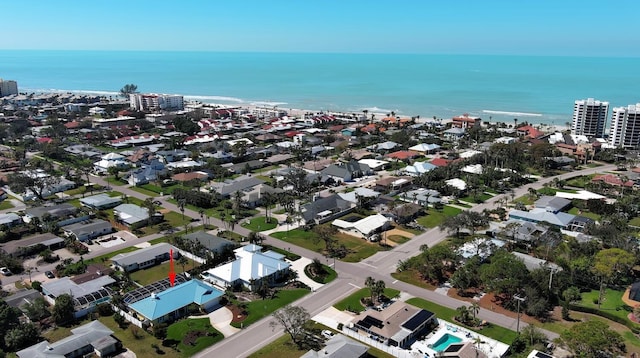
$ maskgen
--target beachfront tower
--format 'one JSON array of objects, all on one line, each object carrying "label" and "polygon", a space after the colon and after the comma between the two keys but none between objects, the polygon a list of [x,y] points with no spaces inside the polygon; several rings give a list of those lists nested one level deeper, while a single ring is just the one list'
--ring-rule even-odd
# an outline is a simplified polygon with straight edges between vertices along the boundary
[{"label": "beachfront tower", "polygon": [[575,135],[584,135],[590,137],[595,137],[599,138],[603,137],[608,114],[609,104],[608,102],[603,102],[591,98],[584,100],[576,100],[574,106],[573,119],[571,129],[571,133]]},{"label": "beachfront tower", "polygon": [[615,147],[621,147],[633,149],[640,147],[640,103],[634,105],[630,105],[626,107],[619,107],[613,108],[612,120],[611,123],[609,137],[609,144]]},{"label": "beachfront tower", "polygon": [[154,111],[169,111],[184,110],[184,101],[183,96],[179,95],[155,94],[147,94],[133,93],[129,95],[130,103],[130,107],[136,110],[141,111],[153,112]]},{"label": "beachfront tower", "polygon": [[18,89],[17,82],[12,80],[4,80],[0,77],[0,97],[8,96],[14,94],[18,94]]}]

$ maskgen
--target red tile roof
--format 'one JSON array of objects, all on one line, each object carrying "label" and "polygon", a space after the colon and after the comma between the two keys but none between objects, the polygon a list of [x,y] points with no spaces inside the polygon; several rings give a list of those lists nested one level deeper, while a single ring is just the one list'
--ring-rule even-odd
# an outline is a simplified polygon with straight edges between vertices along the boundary
[{"label": "red tile roof", "polygon": [[441,158],[435,158],[430,161],[431,165],[432,164],[439,167],[444,167],[448,166],[451,162],[452,161],[447,159]]},{"label": "red tile roof", "polygon": [[621,178],[613,174],[604,174],[600,175],[596,175],[592,180],[592,182],[596,182],[600,181],[610,185],[619,186],[632,187],[634,183],[632,180],[623,181]]},{"label": "red tile roof", "polygon": [[401,160],[405,160],[421,156],[421,154],[417,152],[413,151],[397,151],[387,154],[386,157],[388,158]]}]

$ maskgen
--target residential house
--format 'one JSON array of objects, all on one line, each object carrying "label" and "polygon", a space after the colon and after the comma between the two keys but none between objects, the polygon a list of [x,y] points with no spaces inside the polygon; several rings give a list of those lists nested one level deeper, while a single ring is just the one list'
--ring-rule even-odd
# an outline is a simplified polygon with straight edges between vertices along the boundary
[{"label": "residential house", "polygon": [[336,193],[339,197],[354,204],[358,205],[361,200],[372,200],[378,197],[381,193],[371,189],[362,187],[356,187],[353,191],[340,193]]},{"label": "residential house", "polygon": [[401,145],[397,143],[392,141],[386,141],[386,142],[375,144],[368,147],[366,148],[377,152],[388,152],[394,149],[395,148],[400,146]]},{"label": "residential house", "polygon": [[93,220],[89,220],[69,225],[63,228],[67,236],[72,237],[80,241],[86,241],[94,239],[100,236],[108,234],[113,232],[113,227],[110,223],[101,219],[95,219]]},{"label": "residential house", "polygon": [[201,171],[193,171],[195,172],[191,172],[179,173],[172,176],[171,179],[178,182],[182,182],[199,181],[204,182],[208,180],[209,178],[209,174],[205,172]]},{"label": "residential house", "polygon": [[377,241],[379,238],[375,235],[389,228],[391,224],[391,220],[382,214],[377,213],[353,222],[337,219],[332,222],[332,225],[337,227],[342,232],[354,236],[366,239],[372,241]]},{"label": "residential house", "polygon": [[14,213],[3,213],[5,214],[0,214],[0,226],[4,225],[8,228],[14,227],[23,224],[23,222],[22,217]]},{"label": "residential house", "polygon": [[204,231],[197,231],[183,236],[183,239],[190,241],[194,243],[198,243],[204,247],[207,251],[218,254],[223,252],[227,247],[235,247],[237,244],[232,241],[210,234]]},{"label": "residential house", "polygon": [[313,224],[321,224],[342,216],[354,210],[355,206],[353,203],[343,199],[337,194],[333,194],[333,195],[323,198],[318,199],[312,202],[306,204],[301,207],[301,211],[304,223],[308,225]]},{"label": "residential house", "polygon": [[425,154],[429,154],[434,152],[440,149],[441,147],[440,145],[434,144],[421,143],[408,148],[408,150],[417,152]]},{"label": "residential house", "polygon": [[45,234],[33,235],[17,240],[9,241],[0,245],[1,249],[8,254],[13,256],[20,257],[28,256],[39,253],[45,249],[56,250],[65,247],[65,243],[64,239],[51,233],[43,233]]},{"label": "residential house", "polygon": [[437,320],[434,313],[423,309],[419,309],[402,301],[398,300],[380,311],[374,310],[367,310],[364,314],[364,318],[358,318],[354,325],[355,330],[365,332],[365,335],[373,335],[379,338],[385,344],[402,348],[407,348],[420,336],[425,333],[433,326],[437,325]]},{"label": "residential house", "polygon": [[114,268],[121,271],[130,272],[154,266],[163,262],[169,260],[171,251],[173,254],[173,258],[176,259],[180,257],[180,254],[178,249],[171,245],[166,243],[160,243],[132,252],[119,254],[111,258],[112,263]]},{"label": "residential house", "polygon": [[394,192],[401,189],[408,187],[412,185],[413,179],[409,176],[401,177],[393,176],[382,178],[376,181],[374,186],[374,190],[379,191],[385,193]]},{"label": "residential house", "polygon": [[42,298],[40,292],[34,289],[21,289],[12,294],[3,298],[7,305],[11,307],[20,309],[24,312],[24,306],[28,304],[32,304],[37,298]]},{"label": "residential house", "polygon": [[354,358],[361,358],[369,356],[368,351],[369,347],[350,338],[341,334],[336,334],[327,341],[325,343],[325,347],[318,351],[310,350],[300,357],[303,358],[341,358],[345,357]]},{"label": "residential house", "polygon": [[394,160],[406,162],[416,158],[422,156],[422,154],[418,152],[409,150],[408,151],[400,150],[402,151],[398,151],[390,153],[385,155],[386,158]]},{"label": "residential house", "polygon": [[127,305],[133,316],[143,322],[143,325],[153,325],[166,322],[170,323],[180,318],[187,316],[190,312],[189,306],[195,304],[204,312],[212,312],[219,304],[220,299],[224,294],[224,292],[202,281],[194,279],[186,282],[175,285],[159,292],[155,292],[153,289],[147,297],[128,304]]},{"label": "residential house", "polygon": [[284,260],[284,255],[271,251],[262,252],[262,247],[254,244],[250,244],[234,250],[237,258],[233,261],[206,271],[202,275],[204,279],[220,287],[227,288],[241,286],[253,290],[258,289],[264,280],[270,285],[281,279],[287,277],[291,264]]},{"label": "residential house", "polygon": [[540,208],[553,213],[558,213],[566,208],[571,205],[571,201],[567,199],[555,196],[541,196],[534,204],[535,208]]},{"label": "residential house", "polygon": [[556,272],[564,270],[560,266],[556,264],[543,259],[541,259],[522,253],[516,252],[512,252],[513,255],[524,263],[528,270],[531,271],[541,268],[548,268]]},{"label": "residential house", "polygon": [[122,349],[122,343],[112,336],[114,332],[99,321],[95,320],[75,328],[71,329],[71,335],[58,341],[51,343],[45,340],[15,353],[20,358],[81,358],[86,356],[95,355],[99,357],[106,357],[111,356]]},{"label": "residential house", "polygon": [[114,208],[114,217],[118,222],[123,224],[132,229],[140,228],[150,223],[154,223],[162,221],[163,215],[158,212],[154,213],[150,218],[148,209],[138,206],[139,205],[125,203],[119,205]]},{"label": "residential house", "polygon": [[442,202],[440,195],[440,193],[436,190],[422,188],[418,188],[418,189],[407,191],[400,196],[401,200],[413,203],[422,206],[422,207],[433,206],[434,204]]},{"label": "residential house", "polygon": [[123,155],[113,152],[106,154],[102,156],[100,160],[94,163],[94,171],[98,173],[102,173],[103,174],[108,172],[109,168],[113,168],[124,169],[130,164],[127,159]]},{"label": "residential house", "polygon": [[260,184],[264,184],[265,182],[259,178],[248,176],[242,176],[232,180],[227,180],[221,183],[217,182],[212,184],[212,189],[219,193],[223,197],[227,198],[231,197],[234,193],[252,188]]},{"label": "residential house", "polygon": [[234,174],[249,173],[255,170],[263,168],[270,164],[266,162],[261,160],[252,160],[243,162],[231,165],[227,167],[228,171]]},{"label": "residential house", "polygon": [[515,220],[510,220],[506,222],[504,229],[501,232],[505,238],[518,242],[526,243],[530,245],[540,241],[548,231],[548,227],[534,222]]},{"label": "residential house", "polygon": [[588,225],[593,222],[593,220],[585,217],[580,217],[570,214],[562,212],[550,212],[542,208],[535,208],[529,211],[513,210],[509,211],[509,218],[511,219],[536,223],[545,222],[558,228],[559,228],[571,231],[576,231],[580,232],[585,230]]},{"label": "residential house", "polygon": [[387,161],[380,160],[374,159],[361,159],[357,161],[359,162],[358,163],[366,165],[373,171],[377,172],[378,171],[383,170],[388,166],[389,162]]},{"label": "residential house", "polygon": [[164,163],[157,159],[153,159],[150,163],[144,165],[140,168],[134,169],[129,172],[127,179],[129,185],[137,186],[146,184],[152,182],[157,181],[161,175],[165,174],[167,171]]},{"label": "residential house", "polygon": [[593,183],[597,183],[599,182],[614,186],[631,188],[634,184],[633,180],[624,180],[618,176],[614,174],[601,174],[593,177],[592,180]]},{"label": "residential house", "polygon": [[425,207],[414,203],[406,203],[394,207],[391,211],[390,215],[392,215],[395,221],[400,224],[404,224],[409,222],[413,220],[417,217],[424,214]]},{"label": "residential house", "polygon": [[322,175],[321,182],[326,182],[329,178],[337,182],[348,182],[360,177],[373,174],[371,169],[368,165],[359,163],[359,162],[353,160],[347,163],[333,164],[322,170],[320,173]]},{"label": "residential house", "polygon": [[59,279],[41,283],[42,293],[46,301],[51,305],[55,304],[56,298],[67,293],[72,296],[74,308],[74,316],[77,318],[83,317],[94,310],[96,306],[102,303],[110,301],[111,297],[111,291],[107,288],[116,282],[114,279],[107,275],[102,275],[97,278],[79,283],[75,282],[74,279],[66,276]]},{"label": "residential house", "polygon": [[465,129],[463,128],[453,127],[442,132],[445,139],[451,141],[457,141],[463,137],[465,133]]},{"label": "residential house", "polygon": [[431,163],[424,161],[426,162],[416,162],[401,169],[400,171],[408,175],[415,176],[419,176],[436,168],[437,168],[437,166]]},{"label": "residential house", "polygon": [[41,206],[29,208],[28,207],[25,211],[24,221],[28,223],[34,218],[38,218],[42,222],[44,217],[50,217],[59,220],[70,216],[74,216],[78,212],[78,208],[72,205],[67,203],[48,206]]},{"label": "residential house", "polygon": [[277,194],[283,192],[284,190],[280,188],[274,188],[266,184],[260,184],[253,187],[246,189],[242,191],[242,200],[245,205],[250,208],[254,208],[258,206],[262,205],[262,200],[265,194]]},{"label": "residential house", "polygon": [[83,206],[96,210],[102,210],[115,207],[115,206],[119,205],[122,201],[120,197],[113,197],[106,194],[99,194],[95,195],[78,199]]}]

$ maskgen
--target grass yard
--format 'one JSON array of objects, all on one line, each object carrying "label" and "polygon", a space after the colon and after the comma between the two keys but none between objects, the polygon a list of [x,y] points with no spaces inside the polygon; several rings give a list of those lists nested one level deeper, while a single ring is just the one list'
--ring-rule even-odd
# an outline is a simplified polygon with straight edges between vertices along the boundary
[{"label": "grass yard", "polygon": [[582,176],[576,177],[570,179],[566,182],[568,186],[576,187],[581,188],[585,188],[587,184],[591,183],[592,177],[593,179],[594,175],[590,175],[586,176]]},{"label": "grass yard", "polygon": [[[428,310],[436,314],[437,317],[453,323],[454,322],[453,317],[457,314],[456,310],[441,306],[421,298],[411,298],[406,302],[417,307]],[[516,332],[490,323],[489,326],[479,330],[468,328],[480,334],[507,344],[511,344],[518,334]],[[460,323],[456,322],[454,324],[461,325]]]},{"label": "grass yard", "polygon": [[[617,316],[627,320],[627,316],[632,308],[628,307],[622,300],[623,291],[619,291],[611,289],[607,289],[605,292],[604,299],[600,306],[600,310]],[[599,290],[591,290],[591,291],[582,293],[582,300],[575,304],[587,307],[598,308],[597,300],[599,296]]]},{"label": "grass yard", "polygon": [[438,226],[448,217],[454,216],[458,214],[463,211],[461,209],[449,206],[444,206],[443,211],[438,211],[432,208],[430,208],[427,215],[421,217],[416,220],[420,225],[426,228],[433,228]]},{"label": "grass yard", "polygon": [[[350,252],[341,260],[347,262],[358,262],[380,251],[388,249],[377,243],[370,242],[363,239],[340,233],[334,236],[340,243],[345,245]],[[325,249],[325,243],[320,240],[315,240],[316,236],[315,232],[311,231],[305,231],[301,229],[296,229],[286,232],[275,232],[271,236],[292,244],[306,248],[319,253],[323,253]]]},{"label": "grass yard", "polygon": [[[167,330],[167,339],[179,341],[178,347],[183,357],[191,357],[196,353],[224,339],[224,335],[211,326],[209,318],[203,318],[201,319],[184,319],[169,326]],[[200,336],[195,339],[195,344],[191,345],[184,344],[183,340],[194,332],[200,332],[205,335]]]},{"label": "grass yard", "polygon": [[[184,222],[183,217],[181,213],[171,211],[164,214],[164,222],[170,223],[171,227],[179,229],[184,227],[184,225],[190,223],[191,218],[187,216],[184,216]],[[154,227],[146,226],[139,229],[143,233],[137,236],[145,236],[157,233],[161,231],[160,227],[160,223],[157,223],[152,226]]]},{"label": "grass yard", "polygon": [[410,284],[416,286],[424,288],[429,290],[433,290],[436,288],[428,283],[421,278],[419,273],[412,269],[408,269],[410,270],[405,270],[401,272],[395,272],[391,273],[392,277],[399,280]]},{"label": "grass yard", "polygon": [[633,226],[640,227],[640,217],[636,217],[634,218],[633,218],[627,223],[631,226]]},{"label": "grass yard", "polygon": [[242,322],[240,322],[230,324],[238,329],[242,326],[247,326],[269,315],[275,311],[297,300],[310,292],[308,289],[292,289],[288,290],[279,290],[274,299],[257,300],[247,303],[248,317]]},{"label": "grass yard", "polygon": [[223,231],[220,231],[218,234],[219,237],[226,238],[226,239],[238,242],[242,242],[245,238],[241,235],[232,231],[226,230]]},{"label": "grass yard", "polygon": [[249,222],[242,224],[243,227],[255,232],[259,232],[273,229],[277,227],[278,221],[276,218],[270,217],[270,221],[266,223],[266,217],[257,217],[250,220]]},{"label": "grass yard", "polygon": [[[254,353],[248,356],[250,358],[297,358],[305,354],[307,350],[299,350],[297,346],[293,342],[288,334],[285,334],[278,338]],[[372,347],[367,352],[367,357],[378,358],[392,358],[393,356],[377,349]]]},{"label": "grass yard", "polygon": [[153,191],[151,191],[147,189],[142,186],[131,186],[130,189],[134,191],[138,192],[144,195],[152,197],[156,197],[160,196],[160,194]]},{"label": "grass yard", "polygon": [[[365,307],[361,303],[362,298],[371,297],[371,293],[370,289],[365,287],[355,292],[337,303],[333,306],[337,309],[343,311],[347,310],[358,313],[364,311]],[[384,292],[384,296],[388,298],[392,298],[399,295],[400,291],[395,289],[389,288],[385,288]]]},{"label": "grass yard", "polygon": [[[130,275],[131,279],[136,282],[144,286],[163,279],[168,278],[169,268],[169,262],[167,262],[151,267],[133,272]],[[187,259],[187,263],[184,265],[184,270],[188,270],[201,265],[193,260]],[[182,265],[179,265],[174,259],[174,268],[177,274],[182,273],[183,269]]]},{"label": "grass yard", "polygon": [[261,245],[264,250],[270,250],[278,253],[284,255],[287,259],[291,261],[295,261],[301,258],[301,256],[292,252],[273,246],[262,244]]},{"label": "grass yard", "polygon": [[572,207],[568,212],[570,214],[575,215],[579,215],[585,217],[590,218],[596,221],[599,221],[601,217],[602,216],[588,211],[582,211],[576,207]]},{"label": "grass yard", "polygon": [[0,210],[4,210],[13,208],[15,206],[9,200],[5,200],[1,202],[0,203]]},{"label": "grass yard", "polygon": [[404,236],[398,235],[391,235],[387,237],[387,240],[389,240],[397,244],[402,244],[407,242],[411,240],[411,238],[408,238]]},{"label": "grass yard", "polygon": [[534,203],[537,199],[528,194],[524,195],[515,199],[514,201],[520,203],[524,205],[533,205]]},{"label": "grass yard", "polygon": [[482,193],[482,194],[475,196],[477,197],[472,196],[468,196],[460,199],[460,200],[471,203],[482,202],[484,202],[489,199],[493,197],[492,195],[486,193]]}]

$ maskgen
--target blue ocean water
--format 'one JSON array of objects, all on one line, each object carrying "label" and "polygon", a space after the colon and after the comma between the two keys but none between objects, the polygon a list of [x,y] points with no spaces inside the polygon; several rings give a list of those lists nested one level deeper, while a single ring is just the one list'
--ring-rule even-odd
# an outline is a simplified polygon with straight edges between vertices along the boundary
[{"label": "blue ocean water", "polygon": [[563,124],[570,120],[574,100],[591,97],[610,102],[612,107],[640,103],[640,58],[511,56],[404,54],[233,53],[215,52],[83,51],[31,51],[1,50],[0,55],[0,77],[17,80],[21,91],[35,92],[56,90],[96,92],[114,96],[125,83],[135,83],[141,92],[175,93],[206,102],[234,104],[263,102],[285,108],[300,108],[316,110],[368,111],[384,113],[394,111],[402,115],[446,118],[466,112],[487,119],[511,121],[515,118],[534,123]]}]

